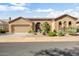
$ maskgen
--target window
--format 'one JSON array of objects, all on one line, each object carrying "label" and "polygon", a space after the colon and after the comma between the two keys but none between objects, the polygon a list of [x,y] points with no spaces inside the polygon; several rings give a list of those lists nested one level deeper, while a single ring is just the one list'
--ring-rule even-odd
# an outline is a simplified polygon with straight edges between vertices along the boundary
[{"label": "window", "polygon": [[59,25],[62,25],[61,21],[60,20]]},{"label": "window", "polygon": [[69,26],[73,25],[72,24],[70,20],[69,22]]},{"label": "window", "polygon": [[59,23],[59,30],[61,30],[62,26],[61,20]]}]

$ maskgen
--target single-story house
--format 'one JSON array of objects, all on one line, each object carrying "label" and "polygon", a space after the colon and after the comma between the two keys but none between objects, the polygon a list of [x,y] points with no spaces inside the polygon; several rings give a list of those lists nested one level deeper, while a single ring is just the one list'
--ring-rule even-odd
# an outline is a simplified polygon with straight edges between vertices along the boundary
[{"label": "single-story house", "polygon": [[45,22],[47,22],[51,27],[51,31],[57,30],[55,31],[57,31],[61,29],[65,29],[64,30],[69,27],[76,27],[77,22],[77,18],[69,15],[67,14],[63,14],[65,15],[62,15],[56,18],[29,18],[19,17],[10,21],[9,24],[9,32],[12,33],[23,33],[27,32],[32,29],[32,26],[34,23],[35,27],[34,27],[36,30],[37,33],[40,28],[41,30],[41,25],[39,25]]}]

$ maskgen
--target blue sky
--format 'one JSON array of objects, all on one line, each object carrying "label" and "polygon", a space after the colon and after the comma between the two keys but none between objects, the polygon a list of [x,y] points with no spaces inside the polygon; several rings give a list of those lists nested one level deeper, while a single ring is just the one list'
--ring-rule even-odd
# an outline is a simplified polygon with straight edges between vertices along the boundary
[{"label": "blue sky", "polygon": [[0,3],[0,18],[3,19],[8,19],[10,17],[15,18],[20,16],[24,17],[33,18],[31,17],[35,18],[39,18],[37,17],[44,18],[55,18],[63,14],[69,14],[76,17],[79,17],[79,4],[77,3]]}]

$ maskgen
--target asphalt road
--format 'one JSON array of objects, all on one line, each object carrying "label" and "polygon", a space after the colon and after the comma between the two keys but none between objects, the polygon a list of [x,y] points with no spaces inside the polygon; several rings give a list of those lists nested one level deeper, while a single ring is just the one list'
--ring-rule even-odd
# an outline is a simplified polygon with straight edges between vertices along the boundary
[{"label": "asphalt road", "polygon": [[33,55],[33,52],[36,52],[42,49],[47,49],[54,48],[58,48],[62,49],[67,48],[79,47],[79,42],[45,42],[39,43],[41,42],[31,43],[32,42],[24,43],[26,42],[20,43],[21,42],[17,43],[0,43],[0,56],[29,56]]}]

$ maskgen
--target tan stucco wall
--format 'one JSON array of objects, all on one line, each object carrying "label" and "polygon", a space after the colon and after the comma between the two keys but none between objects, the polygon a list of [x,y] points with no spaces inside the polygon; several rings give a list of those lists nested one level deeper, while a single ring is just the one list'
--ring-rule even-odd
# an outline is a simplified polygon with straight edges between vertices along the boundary
[{"label": "tan stucco wall", "polygon": [[[56,20],[55,25],[55,29],[58,30],[59,30],[59,26],[58,28],[59,25],[58,25],[60,21],[61,21],[63,24],[65,20],[67,25],[66,24],[67,29],[69,27],[68,24],[70,20],[72,23],[71,27],[76,27],[76,20],[68,16],[67,16],[61,19]],[[62,24],[62,26],[63,26],[63,25]]]},{"label": "tan stucco wall", "polygon": [[35,25],[38,21],[39,22],[42,24],[45,22],[47,22],[51,27],[51,29],[52,31],[52,27],[51,24],[52,26],[52,20],[32,20],[33,23],[34,21]]},{"label": "tan stucco wall", "polygon": [[[29,29],[27,30],[30,30],[32,25],[31,21],[22,19],[18,19],[20,20],[17,20],[13,22],[9,23],[9,31],[11,34],[13,29],[12,26],[15,25],[29,25]],[[20,28],[19,30],[21,30]]]},{"label": "tan stucco wall", "polygon": [[38,21],[35,20],[31,21],[35,23],[40,22],[42,25],[44,22],[48,22],[51,26],[52,21],[51,23],[51,20],[36,20]]},{"label": "tan stucco wall", "polygon": [[55,24],[56,26],[55,22],[56,24],[55,20],[52,20],[52,21],[51,25],[52,23],[51,28],[52,33],[55,29]]},{"label": "tan stucco wall", "polygon": [[79,30],[79,23],[77,23],[76,26]]}]

